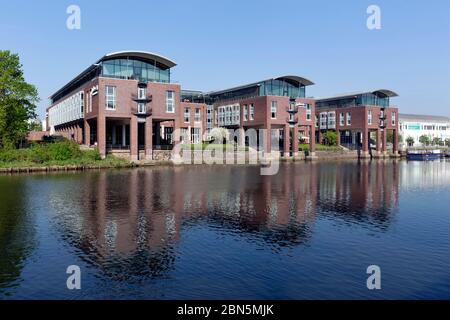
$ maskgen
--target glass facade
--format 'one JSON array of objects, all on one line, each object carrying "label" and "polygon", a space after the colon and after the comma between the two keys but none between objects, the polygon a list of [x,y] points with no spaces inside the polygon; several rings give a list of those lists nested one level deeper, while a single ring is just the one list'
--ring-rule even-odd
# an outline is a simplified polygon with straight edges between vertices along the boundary
[{"label": "glass facade", "polygon": [[390,107],[390,98],[386,96],[379,96],[375,94],[371,93],[363,93],[365,94],[360,94],[353,96],[344,97],[340,97],[333,99],[328,99],[320,101],[321,100],[317,101],[316,106],[318,108],[335,107],[339,108],[340,107],[366,106],[369,105],[383,107]]},{"label": "glass facade", "polygon": [[259,90],[259,96],[266,96],[270,95],[277,96],[286,96],[292,98],[305,98],[305,86],[300,85],[296,85],[292,83],[285,81],[272,79],[264,82],[260,83]]},{"label": "glass facade", "polygon": [[146,62],[135,59],[114,59],[101,62],[101,76],[123,79],[135,79],[144,82],[155,82],[170,83],[170,69],[156,63],[157,62],[146,61]]}]

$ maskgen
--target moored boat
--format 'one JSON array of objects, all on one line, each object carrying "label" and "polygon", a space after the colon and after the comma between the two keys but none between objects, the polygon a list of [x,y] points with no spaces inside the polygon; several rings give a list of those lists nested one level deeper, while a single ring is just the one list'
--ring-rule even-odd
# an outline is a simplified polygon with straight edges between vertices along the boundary
[{"label": "moored boat", "polygon": [[409,160],[418,161],[429,161],[436,160],[440,159],[442,154],[440,150],[411,150],[413,151],[408,151],[407,155],[407,159]]}]

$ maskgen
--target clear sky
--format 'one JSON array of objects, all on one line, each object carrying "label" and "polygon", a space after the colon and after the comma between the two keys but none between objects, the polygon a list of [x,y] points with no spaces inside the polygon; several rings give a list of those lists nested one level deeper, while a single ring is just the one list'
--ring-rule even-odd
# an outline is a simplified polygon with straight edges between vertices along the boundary
[{"label": "clear sky", "polygon": [[[326,96],[338,93],[384,88],[396,91],[401,96],[393,101],[405,113],[421,113],[450,116],[450,0],[409,1],[393,0],[347,0],[343,1],[327,0],[292,1],[242,0],[134,1],[86,1],[82,0],[60,1],[29,1],[23,2],[0,0],[0,50],[7,49],[20,54],[27,80],[37,86],[42,100],[38,108],[42,116],[50,95],[106,53],[124,50],[141,50],[154,52],[170,58],[179,64],[172,71],[172,80],[180,83],[184,89],[217,90],[285,74],[301,75],[317,83],[307,89],[307,96]],[[81,30],[70,30],[66,27],[67,7],[76,3],[81,9]],[[368,5],[377,4],[381,10],[381,30],[369,30],[366,25]]]}]

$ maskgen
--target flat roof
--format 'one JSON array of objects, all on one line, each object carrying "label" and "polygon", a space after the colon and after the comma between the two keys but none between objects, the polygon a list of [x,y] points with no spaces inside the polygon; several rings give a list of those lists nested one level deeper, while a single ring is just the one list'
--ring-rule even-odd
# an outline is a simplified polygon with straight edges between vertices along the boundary
[{"label": "flat roof", "polygon": [[427,115],[411,114],[404,114],[400,113],[399,116],[399,121],[424,122],[422,121],[435,122],[450,123],[450,117],[442,116]]}]

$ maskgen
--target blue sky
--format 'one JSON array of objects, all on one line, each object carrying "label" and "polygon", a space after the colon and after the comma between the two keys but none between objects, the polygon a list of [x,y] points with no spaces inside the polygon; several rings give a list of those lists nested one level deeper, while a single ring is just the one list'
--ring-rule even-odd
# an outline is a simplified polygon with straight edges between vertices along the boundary
[{"label": "blue sky", "polygon": [[[423,113],[450,116],[450,0],[410,1],[350,0],[342,1],[326,0],[302,1],[232,0],[146,1],[34,1],[18,5],[17,2],[0,0],[0,49],[19,53],[24,67],[26,79],[37,86],[42,100],[38,107],[41,115],[48,104],[47,97],[106,53],[130,49],[155,52],[170,58],[179,64],[172,70],[172,80],[180,83],[184,89],[216,90],[285,74],[297,74],[312,80],[317,84],[307,89],[307,96],[326,96],[338,93],[381,88],[392,89],[401,95],[394,100],[403,113]],[[381,7],[382,29],[369,31],[366,26],[367,8],[371,3]],[[81,30],[68,30],[66,9],[71,3],[81,7]]]}]

